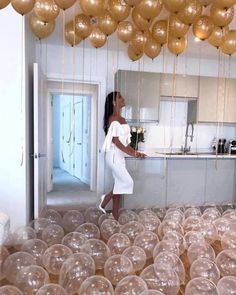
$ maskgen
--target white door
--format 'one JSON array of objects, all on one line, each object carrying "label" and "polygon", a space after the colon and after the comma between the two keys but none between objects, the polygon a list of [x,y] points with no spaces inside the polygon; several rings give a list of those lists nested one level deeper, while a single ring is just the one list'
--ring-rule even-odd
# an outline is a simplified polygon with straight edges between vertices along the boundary
[{"label": "white door", "polygon": [[46,205],[47,179],[47,158],[46,154],[47,150],[47,107],[46,80],[44,76],[40,73],[38,64],[34,62],[34,218],[38,218],[39,214],[44,206]]},{"label": "white door", "polygon": [[82,176],[83,170],[82,172],[83,160],[82,156],[83,152],[83,104],[82,100],[76,102],[74,106],[75,117],[75,121],[74,148],[74,176],[80,179],[82,178]]}]

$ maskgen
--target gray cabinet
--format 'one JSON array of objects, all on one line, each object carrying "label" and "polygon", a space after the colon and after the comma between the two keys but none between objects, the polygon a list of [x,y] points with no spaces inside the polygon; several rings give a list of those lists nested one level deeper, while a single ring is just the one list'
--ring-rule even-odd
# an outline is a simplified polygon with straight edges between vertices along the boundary
[{"label": "gray cabinet", "polygon": [[124,110],[123,114],[127,120],[134,121],[148,122],[149,121],[158,121],[159,108],[160,88],[160,74],[156,73],[142,72],[135,71],[119,70],[115,75],[115,90],[120,91],[126,102],[126,106]]}]

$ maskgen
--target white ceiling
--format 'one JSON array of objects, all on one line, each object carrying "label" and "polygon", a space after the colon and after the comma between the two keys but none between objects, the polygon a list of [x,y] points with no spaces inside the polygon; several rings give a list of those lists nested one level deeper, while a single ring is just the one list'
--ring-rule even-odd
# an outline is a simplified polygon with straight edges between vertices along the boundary
[{"label": "white ceiling", "polygon": [[[202,42],[198,42],[194,41],[194,38],[191,27],[188,34],[188,45],[187,49],[183,55],[187,55],[188,57],[214,59],[218,60],[218,50],[211,45],[206,41]],[[63,13],[62,10],[59,16],[56,21],[56,26],[55,30],[51,36],[47,40],[47,44],[61,45],[63,44],[62,31],[63,31],[62,27],[63,21]],[[71,20],[73,16],[81,12],[79,5],[77,0],[75,5],[69,9],[65,11],[65,23]],[[117,50],[117,37],[115,32],[113,35],[109,37],[109,50]],[[236,29],[236,10],[235,12],[235,16],[230,26],[230,29]],[[127,45],[119,41],[119,50],[126,50]],[[164,9],[161,14],[158,18],[162,18],[166,16],[167,13]],[[86,47],[90,47],[89,41],[86,41],[85,44]],[[232,61],[236,61],[236,55],[231,57]],[[209,11],[209,8],[206,8],[204,12],[207,15]]]}]

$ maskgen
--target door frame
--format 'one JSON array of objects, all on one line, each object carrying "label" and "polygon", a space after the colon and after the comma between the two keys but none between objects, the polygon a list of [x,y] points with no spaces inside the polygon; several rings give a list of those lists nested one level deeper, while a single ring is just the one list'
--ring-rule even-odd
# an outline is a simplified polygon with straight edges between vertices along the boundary
[{"label": "door frame", "polygon": [[[90,190],[97,191],[97,185],[98,187],[97,179],[98,181],[97,171],[98,161],[97,156],[98,136],[97,132],[98,118],[98,107],[99,85],[96,83],[88,82],[84,83],[84,84],[80,81],[63,80],[63,91],[65,95],[85,95],[91,97],[91,147],[90,157],[91,161],[90,174]],[[47,104],[48,120],[47,141],[48,159],[47,192],[50,192],[53,188],[53,182],[51,177],[53,169],[53,146],[52,137],[53,133],[52,116],[52,106],[51,104],[53,95],[62,95],[62,80],[54,78],[49,78],[47,82]]]}]

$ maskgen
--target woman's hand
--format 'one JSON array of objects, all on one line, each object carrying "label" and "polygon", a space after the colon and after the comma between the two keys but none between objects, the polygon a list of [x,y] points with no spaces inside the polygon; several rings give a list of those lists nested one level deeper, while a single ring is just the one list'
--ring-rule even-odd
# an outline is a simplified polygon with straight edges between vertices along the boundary
[{"label": "woman's hand", "polygon": [[147,155],[143,153],[136,151],[135,152],[135,157],[140,158],[145,158]]}]

